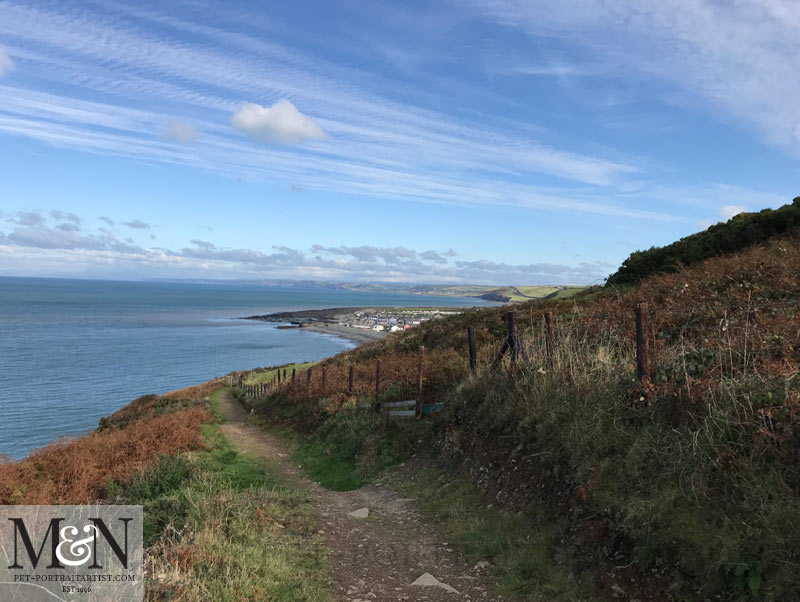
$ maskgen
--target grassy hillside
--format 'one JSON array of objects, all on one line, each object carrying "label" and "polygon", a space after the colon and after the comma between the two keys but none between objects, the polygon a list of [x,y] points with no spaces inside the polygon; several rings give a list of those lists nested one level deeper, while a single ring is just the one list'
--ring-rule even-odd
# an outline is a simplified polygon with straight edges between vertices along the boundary
[{"label": "grassy hillside", "polygon": [[740,213],[726,222],[713,225],[704,231],[686,237],[664,247],[652,247],[648,250],[634,252],[626,259],[618,270],[608,278],[607,285],[618,285],[635,283],[655,274],[675,272],[682,266],[687,266],[709,258],[741,250],[755,244],[764,242],[775,236],[785,233],[800,226],[800,197],[796,197],[793,202],[775,210],[767,209],[754,213]]},{"label": "grassy hillside", "polygon": [[206,602],[210,600],[239,600],[285,602],[332,601],[324,552],[316,532],[316,515],[308,495],[277,479],[262,466],[235,451],[217,428],[222,381],[217,380],[160,396],[144,395],[102,421],[99,429],[90,435],[50,444],[18,462],[0,460],[0,504],[82,504],[98,502],[144,506],[143,527],[147,567],[144,598],[148,602]]},{"label": "grassy hillside", "polygon": [[[451,469],[467,474],[497,503],[549,522],[547,550],[539,550],[539,565],[515,567],[515,586],[532,596],[546,585],[550,598],[584,599],[559,574],[543,586],[541,575],[555,562],[565,564],[576,579],[599,581],[623,567],[638,585],[624,587],[644,600],[766,599],[795,601],[800,590],[800,531],[794,528],[800,505],[800,389],[795,376],[800,365],[800,236],[790,235],[650,279],[624,293],[600,292],[587,297],[515,305],[527,361],[490,368],[505,334],[504,308],[471,310],[325,360],[313,369],[327,368],[327,388],[323,391],[318,380],[282,389],[254,404],[267,420],[287,423],[308,434],[323,453],[349,464],[364,479],[424,449]],[[418,345],[426,346],[425,401],[445,401],[445,411],[413,425],[389,423],[360,403],[414,398]],[[648,335],[653,352],[651,383],[638,383],[635,378],[633,306],[647,301],[651,311]],[[473,378],[468,373],[466,326],[475,328],[480,372]],[[556,337],[555,357],[547,357],[541,312],[553,311]],[[374,390],[375,361],[381,358],[383,382],[377,399]],[[352,363],[356,376],[355,391],[347,392],[347,369]],[[500,544],[495,561],[509,558]]]}]

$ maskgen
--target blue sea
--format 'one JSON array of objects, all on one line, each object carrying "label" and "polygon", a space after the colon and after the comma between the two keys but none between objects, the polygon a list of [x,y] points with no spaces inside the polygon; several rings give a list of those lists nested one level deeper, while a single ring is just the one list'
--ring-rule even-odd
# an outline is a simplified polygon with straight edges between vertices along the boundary
[{"label": "blue sea", "polygon": [[240,320],[241,316],[293,310],[353,306],[469,306],[481,304],[480,299],[396,294],[381,294],[311,288],[266,287],[245,285],[133,282],[0,277],[0,453],[17,459],[59,437],[77,435],[94,429],[101,417],[110,414],[140,395],[165,392],[206,381],[229,372],[289,362],[317,360],[352,347],[353,343],[333,336],[302,330],[276,329],[277,324]]}]

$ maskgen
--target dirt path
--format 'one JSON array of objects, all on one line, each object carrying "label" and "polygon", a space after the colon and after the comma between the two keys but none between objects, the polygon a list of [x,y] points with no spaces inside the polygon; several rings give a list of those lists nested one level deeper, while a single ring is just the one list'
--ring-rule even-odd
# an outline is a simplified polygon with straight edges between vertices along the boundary
[{"label": "dirt path", "polygon": [[[388,488],[370,484],[354,491],[342,492],[330,491],[307,479],[290,458],[289,450],[281,440],[246,422],[247,414],[227,391],[223,401],[224,423],[221,428],[226,437],[245,454],[267,460],[271,467],[298,487],[312,493],[318,511],[320,532],[324,534],[338,599],[346,602],[447,601],[473,600],[498,602],[504,599],[489,593],[485,572],[460,558],[448,545],[420,520],[414,501],[401,498]],[[441,585],[411,585],[426,573],[433,576]],[[367,518],[358,518],[349,514],[365,508],[369,510]]]}]

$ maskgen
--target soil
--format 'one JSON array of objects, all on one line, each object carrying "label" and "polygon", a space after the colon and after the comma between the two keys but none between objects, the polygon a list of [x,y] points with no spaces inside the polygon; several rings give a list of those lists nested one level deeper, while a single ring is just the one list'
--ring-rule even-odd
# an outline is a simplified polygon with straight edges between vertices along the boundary
[{"label": "soil", "polygon": [[[404,499],[388,487],[378,484],[364,486],[357,490],[342,492],[330,491],[305,477],[300,468],[292,461],[289,449],[281,439],[246,421],[247,413],[227,392],[223,403],[224,423],[221,428],[226,437],[244,454],[265,461],[279,475],[296,487],[310,493],[317,512],[319,532],[324,538],[328,552],[332,591],[338,600],[350,602],[441,601],[455,602],[465,600],[501,602],[508,599],[491,593],[491,580],[485,563],[469,563],[458,555],[431,525],[424,523],[413,499]],[[426,573],[450,587],[411,585],[418,579],[431,582]],[[365,507],[369,511],[366,518],[351,516],[353,512],[363,515]]]}]

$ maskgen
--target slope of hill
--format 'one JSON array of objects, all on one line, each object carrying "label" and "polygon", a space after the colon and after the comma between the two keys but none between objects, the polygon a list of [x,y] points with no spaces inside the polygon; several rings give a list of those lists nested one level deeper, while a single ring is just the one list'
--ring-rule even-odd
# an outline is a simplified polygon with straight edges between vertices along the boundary
[{"label": "slope of hill", "polygon": [[800,226],[800,197],[796,197],[792,203],[775,210],[767,209],[754,213],[740,213],[726,222],[710,226],[707,230],[686,237],[664,247],[652,247],[648,250],[631,253],[618,270],[608,278],[607,285],[617,285],[638,282],[647,277],[661,273],[675,272],[682,266],[687,266],[709,258],[744,249],[754,244],[760,243]]},{"label": "slope of hill", "polygon": [[[795,377],[800,366],[800,236],[793,234],[652,278],[621,295],[608,290],[592,298],[523,303],[515,307],[527,360],[491,367],[506,333],[505,308],[472,310],[330,358],[315,366],[311,381],[285,386],[250,404],[270,421],[287,422],[306,433],[339,462],[349,462],[364,479],[424,448],[450,468],[472,476],[492,500],[536,521],[548,520],[555,541],[522,568],[512,564],[498,568],[534,576],[560,562],[579,582],[615,574],[624,566],[635,585],[625,587],[644,600],[685,599],[751,599],[796,600],[800,585],[800,532],[794,527],[800,504],[800,385]],[[367,402],[409,399],[415,397],[418,346],[425,345],[424,400],[444,402],[444,410],[423,421],[427,429],[406,428],[358,406]],[[647,338],[653,351],[650,382],[636,382],[633,307],[638,301],[650,304]],[[479,366],[475,377],[468,372],[467,326],[474,328]],[[555,347],[549,356],[541,312],[554,312]],[[572,590],[559,578],[546,585],[553,600]],[[375,398],[376,359],[381,359],[382,385]],[[543,585],[529,577],[530,595]],[[354,388],[348,391],[349,366],[353,366]],[[324,389],[319,379],[324,366],[327,380]]]}]

